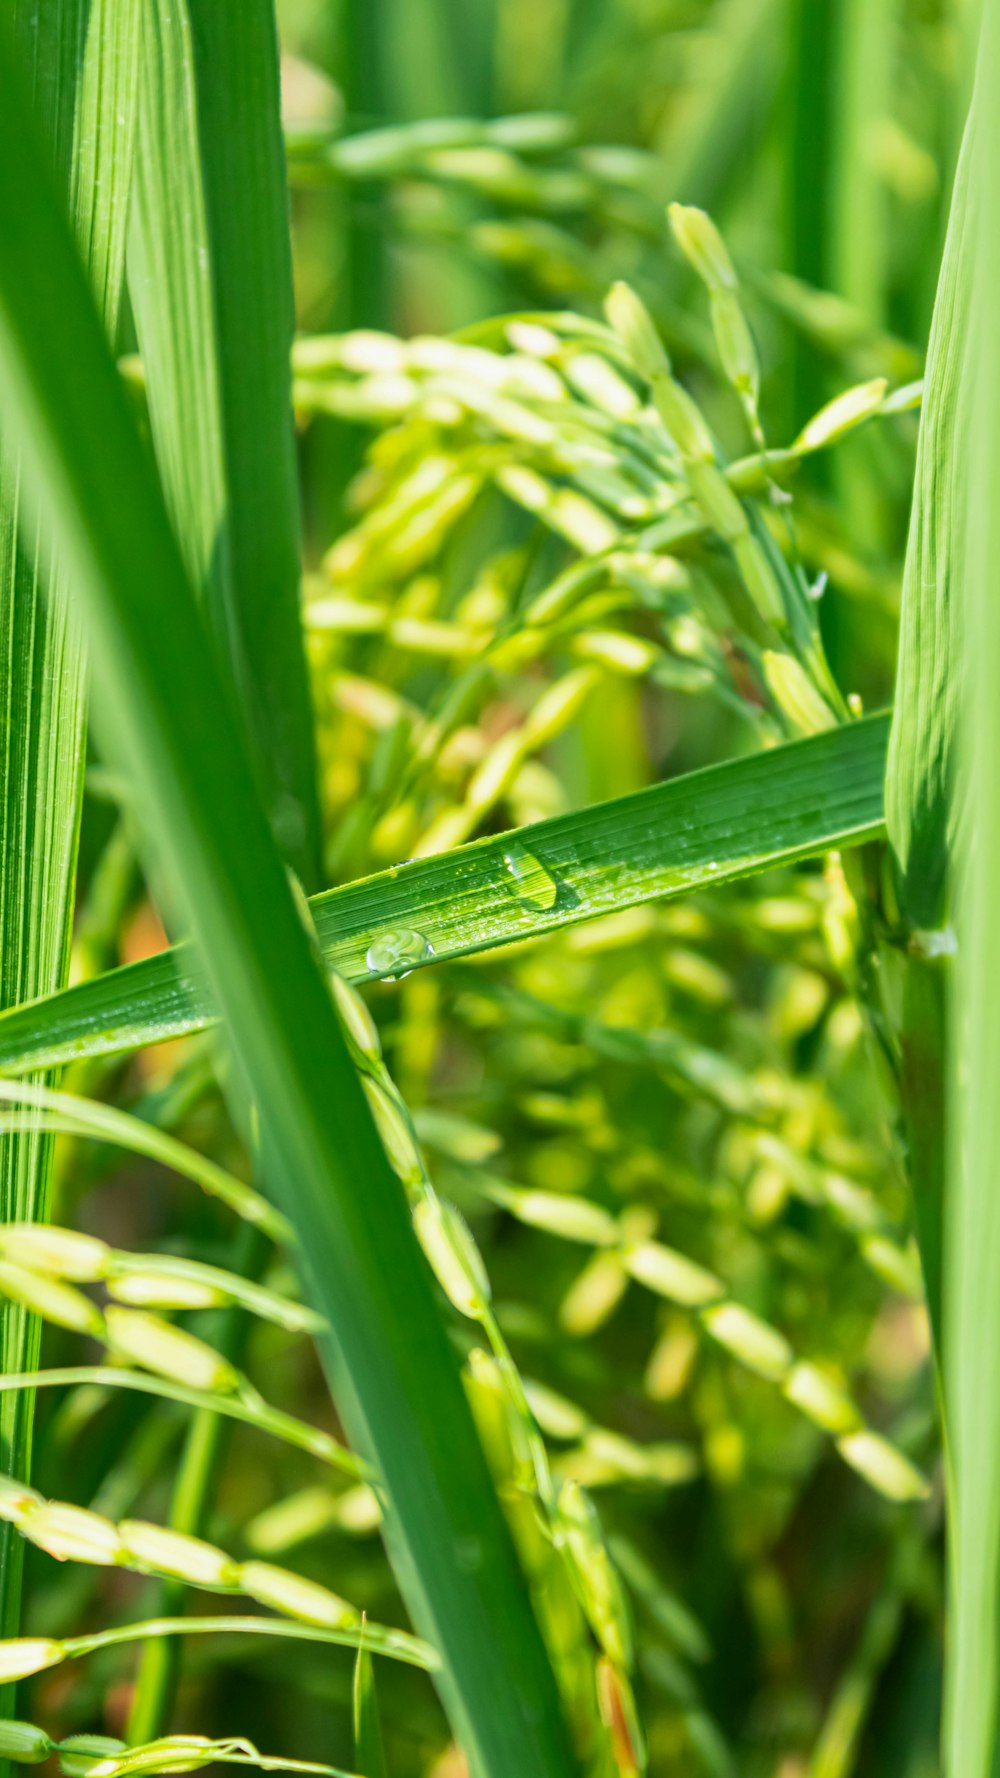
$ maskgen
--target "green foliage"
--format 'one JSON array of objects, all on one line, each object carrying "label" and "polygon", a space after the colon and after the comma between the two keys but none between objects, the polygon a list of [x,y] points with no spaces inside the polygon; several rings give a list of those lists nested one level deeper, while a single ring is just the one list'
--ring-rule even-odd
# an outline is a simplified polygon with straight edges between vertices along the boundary
[{"label": "green foliage", "polygon": [[1000,642],[994,589],[998,538],[994,488],[1000,435],[996,416],[1000,373],[992,311],[998,264],[996,219],[1000,211],[994,95],[1000,72],[1000,19],[994,6],[985,10],[968,146],[967,227],[977,244],[967,270],[969,325],[960,344],[959,398],[952,474],[963,484],[956,512],[949,577],[940,594],[959,607],[951,619],[958,633],[963,696],[958,738],[959,770],[955,801],[963,820],[953,869],[957,932],[952,1046],[948,1085],[948,1163],[945,1219],[944,1410],[949,1438],[952,1643],[947,1674],[945,1754],[949,1770],[977,1775],[995,1772],[1000,1752],[1000,1652],[996,1613],[1000,1573],[997,1451],[1000,1404],[984,1359],[996,1337],[1000,1250],[995,1183],[1000,1140],[995,1091],[998,1057],[998,1020],[992,987],[996,980],[998,929],[995,892],[1000,848],[994,763],[998,739],[994,675]]},{"label": "green foliage", "polygon": [[[981,350],[982,414],[963,418],[973,312],[972,144],[964,156],[940,280],[914,486],[922,355],[963,107],[958,14],[911,0],[774,5],[768,0],[499,0],[487,7],[282,0],[284,165],[272,7],[142,3],[142,54],[115,131],[60,136],[74,223],[97,198],[91,249],[118,271],[129,182],[91,178],[95,150],[123,157],[139,120],[117,378],[38,154],[18,121],[17,74],[76,65],[74,9],[53,5],[33,61],[18,37],[0,108],[0,377],[34,527],[59,568],[55,596],[32,586],[32,624],[78,602],[95,656],[71,987],[66,980],[70,854],[17,838],[48,782],[26,754],[5,800],[0,925],[20,895],[57,950],[3,941],[19,973],[0,1011],[0,1144],[29,1180],[55,1154],[47,1228],[12,1200],[0,1220],[3,1325],[45,1324],[0,1380],[5,1425],[39,1423],[32,1477],[0,1487],[0,1528],[29,1564],[24,1614],[5,1568],[0,1676],[25,1687],[0,1757],[104,1777],[222,1763],[367,1778],[578,1772],[586,1778],[869,1778],[937,1771],[943,1636],[942,1514],[952,1541],[947,1772],[988,1773],[995,1718],[992,1138],[992,857],[988,823],[954,821],[955,727],[989,738],[992,358]],[[110,118],[125,68],[95,0],[83,65]],[[964,810],[988,807],[990,742],[966,750]],[[76,823],[84,752],[74,705],[75,753],[50,821]],[[947,1022],[956,902],[961,1022]],[[11,684],[26,687],[42,660],[12,646]],[[949,896],[949,848],[960,841],[969,893]],[[950,1069],[955,1162],[947,1166],[944,1095]],[[962,629],[956,592],[979,564]]]},{"label": "green foliage", "polygon": [[[755,755],[667,782],[606,805],[532,824],[531,851],[510,836],[401,866],[314,897],[309,910],[326,963],[353,982],[398,974],[399,944],[410,941],[404,961],[416,968],[549,932],[619,909],[672,898],[845,845],[861,844],[881,833],[881,781],[887,730],[886,718],[876,717],[763,756]],[[0,1019],[0,1063],[9,1070],[104,1055],[202,1028],[212,1018],[212,1002],[181,951],[174,951],[76,987]],[[543,883],[540,891],[524,867],[527,859]]]},{"label": "green foliage", "polygon": [[[82,789],[85,723],[85,661],[83,641],[61,561],[54,556],[25,500],[22,459],[17,439],[5,429],[0,446],[0,969],[0,1008],[61,988],[67,977]],[[28,68],[35,119],[67,206],[105,327],[114,334],[121,294],[128,192],[136,121],[135,94],[139,40],[138,3],[81,5],[47,3],[9,7],[1,28]],[[39,1129],[25,1128],[0,1140],[0,1212],[29,1220],[47,1214],[52,1146]],[[7,1301],[0,1312],[0,1361],[6,1372],[30,1369],[38,1350],[38,1330],[19,1305]],[[0,1430],[6,1461],[13,1473],[28,1474],[32,1434],[32,1398],[18,1395],[3,1405]],[[0,1626],[16,1629],[20,1578],[19,1551],[6,1532],[0,1541]]]},{"label": "green foliage", "polygon": [[966,346],[970,321],[972,221],[969,186],[972,139],[968,134],[957,179],[928,354],[925,413],[918,449],[914,514],[907,550],[894,721],[886,786],[887,826],[899,872],[901,905],[909,925],[931,929],[942,924],[946,909],[948,842],[953,819],[952,804],[957,718],[961,702],[959,610],[955,592],[964,572],[964,491],[959,444],[967,405],[962,386],[969,364]]},{"label": "green foliage", "polygon": [[[18,414],[39,498],[73,560],[81,595],[89,601],[104,735],[115,759],[127,762],[148,811],[148,835],[211,964],[212,987],[232,1032],[241,1075],[258,1104],[272,1190],[295,1201],[310,1289],[332,1314],[324,1359],[358,1439],[376,1456],[388,1492],[404,1585],[444,1657],[450,1704],[485,1772],[502,1770],[505,1758],[540,1773],[568,1769],[554,1693],[450,1358],[408,1230],[398,1189],[353,1076],[335,1011],[260,811],[222,681],[213,666],[158,495],[141,457],[68,240],[20,109],[12,105],[3,159],[11,173],[4,206],[13,217],[0,282],[6,382]],[[49,329],[39,304],[54,266],[59,270],[62,355],[38,349]],[[86,404],[68,411],[57,392],[72,378]],[[499,1665],[504,1691],[487,1679],[499,1638],[510,1649]],[[190,720],[202,732],[205,752],[197,762],[185,743]],[[96,473],[82,412],[104,446]],[[479,1560],[463,1566],[458,1553],[474,1537]],[[370,1205],[359,1206],[355,1181],[365,1178]],[[265,977],[259,965],[266,951],[273,965]],[[16,92],[11,58],[5,78]]]},{"label": "green foliage", "polygon": [[194,584],[206,599],[238,689],[266,804],[280,845],[302,878],[312,885],[319,869],[311,716],[298,617],[299,521],[287,364],[293,325],[290,257],[277,94],[278,70],[273,11],[268,1],[241,7],[238,21],[225,5],[189,7],[145,0],[144,96],[130,259],[133,306],[148,377],[152,429],[172,514]]}]

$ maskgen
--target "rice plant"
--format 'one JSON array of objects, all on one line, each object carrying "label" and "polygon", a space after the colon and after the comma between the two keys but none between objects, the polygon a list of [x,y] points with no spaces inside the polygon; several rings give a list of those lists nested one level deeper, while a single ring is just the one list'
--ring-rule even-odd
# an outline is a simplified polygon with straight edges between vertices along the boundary
[{"label": "rice plant", "polygon": [[95,1778],[230,1765],[347,1778],[990,1778],[1000,1753],[995,1017],[995,284],[997,8],[905,0],[499,0],[474,8],[381,0],[11,0],[0,41],[0,1759]]}]

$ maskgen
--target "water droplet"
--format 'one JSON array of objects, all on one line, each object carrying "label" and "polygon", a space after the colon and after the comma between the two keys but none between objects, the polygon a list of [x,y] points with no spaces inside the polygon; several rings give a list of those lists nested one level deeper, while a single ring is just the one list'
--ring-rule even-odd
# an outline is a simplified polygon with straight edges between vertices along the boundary
[{"label": "water droplet", "polygon": [[719,868],[718,864],[715,862],[710,862],[707,866],[708,873],[716,873]]},{"label": "water droplet", "polygon": [[414,966],[433,955],[432,946],[423,934],[413,929],[397,928],[386,932],[369,946],[365,957],[368,969],[388,981],[400,980],[411,971]]},{"label": "water droplet", "polygon": [[518,898],[525,906],[544,911],[551,909],[555,903],[558,892],[557,881],[532,853],[518,843],[513,843],[503,853],[504,868],[512,880]]},{"label": "water droplet", "polygon": [[958,951],[958,943],[956,931],[951,925],[934,930],[921,930],[913,932],[910,936],[908,947],[911,953],[919,957],[929,960],[955,956]]}]

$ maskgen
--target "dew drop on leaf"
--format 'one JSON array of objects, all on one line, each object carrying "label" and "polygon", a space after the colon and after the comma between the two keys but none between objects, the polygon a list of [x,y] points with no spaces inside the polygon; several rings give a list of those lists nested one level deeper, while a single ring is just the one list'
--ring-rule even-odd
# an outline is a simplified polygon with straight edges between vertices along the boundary
[{"label": "dew drop on leaf", "polygon": [[503,852],[504,868],[511,881],[519,900],[527,907],[544,911],[551,909],[557,899],[558,887],[556,880],[534,855],[521,845],[514,843]]},{"label": "dew drop on leaf", "polygon": [[433,955],[433,948],[425,936],[415,929],[395,928],[387,931],[371,943],[365,955],[368,969],[388,981],[401,980],[416,965]]}]

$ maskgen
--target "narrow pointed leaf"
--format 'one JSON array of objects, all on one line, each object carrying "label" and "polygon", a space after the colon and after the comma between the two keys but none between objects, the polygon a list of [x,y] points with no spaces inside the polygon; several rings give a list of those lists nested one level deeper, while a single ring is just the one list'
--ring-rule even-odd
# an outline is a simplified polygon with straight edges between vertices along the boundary
[{"label": "narrow pointed leaf", "polygon": [[995,498],[1000,452],[1000,352],[996,324],[996,291],[1000,268],[1000,8],[991,0],[985,4],[975,93],[967,142],[967,231],[974,248],[967,271],[969,324],[954,344],[961,393],[945,471],[955,497],[949,586],[955,605],[965,692],[959,707],[958,793],[971,818],[961,823],[953,879],[958,938],[949,1076],[943,1334],[944,1397],[949,1440],[950,1619],[947,1646],[944,1768],[949,1778],[992,1778],[1000,1765],[1000,1397],[995,1358],[1000,1340],[1000,1030],[1000,922],[996,887],[1000,870],[1000,704],[997,697],[1000,645],[996,568],[1000,546],[1000,509]]},{"label": "narrow pointed leaf", "polygon": [[143,455],[7,56],[0,54],[0,212],[0,377],[45,518],[75,566],[94,654],[95,700],[105,747],[132,784],[150,853],[172,881],[206,965],[241,1075],[258,1103],[273,1194],[296,1228],[309,1295],[332,1329],[319,1346],[352,1441],[380,1468],[388,1503],[387,1530],[399,1580],[417,1624],[442,1659],[441,1690],[471,1767],[484,1778],[565,1778],[573,1768],[554,1682],[397,1181],[376,1136],[336,1013],[257,795],[236,716],[214,661],[159,493]]},{"label": "narrow pointed leaf", "polygon": [[289,368],[293,307],[284,150],[280,131],[277,45],[272,0],[245,0],[236,8],[220,0],[146,0],[141,131],[128,259],[130,289],[144,361],[153,436],[167,498],[192,578],[204,597],[235,676],[260,779],[278,839],[303,881],[313,887],[318,870],[319,836],[311,717],[299,609],[299,516]]},{"label": "narrow pointed leaf", "polygon": [[[420,967],[532,937],[643,902],[668,899],[875,837],[882,831],[882,779],[889,719],[876,716],[777,749],[693,773],[625,798],[534,825],[514,836],[487,839],[436,857],[418,860],[312,898],[311,910],[326,962],[353,982],[393,971],[371,967],[368,952],[386,933],[417,932],[426,945],[409,966]],[[36,1063],[118,1052],[199,1029],[213,1018],[211,1003],[190,948],[176,949],[0,1017],[0,1071],[20,1071]],[[557,889],[547,909],[518,894],[517,847],[523,845],[551,876]]]},{"label": "narrow pointed leaf", "polygon": [[353,1726],[356,1770],[366,1778],[387,1778],[373,1663],[363,1633],[355,1666],[353,1689]]},{"label": "narrow pointed leaf", "polygon": [[887,759],[885,797],[887,835],[893,855],[900,923],[910,941],[894,1020],[899,1049],[901,1109],[908,1152],[910,1182],[929,1311],[938,1349],[941,1345],[949,945],[923,938],[944,928],[949,914],[949,867],[961,810],[955,796],[957,736],[964,696],[960,600],[967,544],[966,488],[970,462],[969,425],[970,378],[978,374],[968,348],[976,235],[972,209],[973,111],[969,114],[956,176],[932,319],[904,575],[895,699]]},{"label": "narrow pointed leaf", "polygon": [[[292,300],[284,163],[277,135],[277,48],[269,4],[216,11],[217,40],[206,46],[211,10],[200,6],[195,30],[188,0],[145,0],[142,110],[129,255],[130,292],[144,364],[151,425],[164,489],[187,565],[234,677],[276,835],[289,862],[309,888],[317,884],[320,846],[312,728],[298,599],[298,517],[288,364]],[[174,1487],[170,1521],[181,1530],[200,1530],[222,1446],[223,1422],[200,1417],[190,1430]],[[129,1723],[129,1739],[145,1741],[169,1727],[182,1646],[170,1640],[150,1643],[140,1660]],[[230,1314],[225,1339],[234,1357],[244,1336],[241,1319]],[[161,1611],[177,1608],[177,1586],[162,1589]],[[248,63],[258,81],[254,103],[247,103]]]},{"label": "narrow pointed leaf", "polygon": [[963,569],[964,534],[961,424],[962,382],[969,369],[967,346],[970,310],[970,269],[974,239],[969,200],[970,137],[968,131],[957,173],[931,331],[916,467],[914,501],[906,555],[895,700],[886,777],[886,825],[897,866],[903,915],[912,928],[935,928],[944,918],[956,730],[961,704],[961,671],[957,589]]}]

